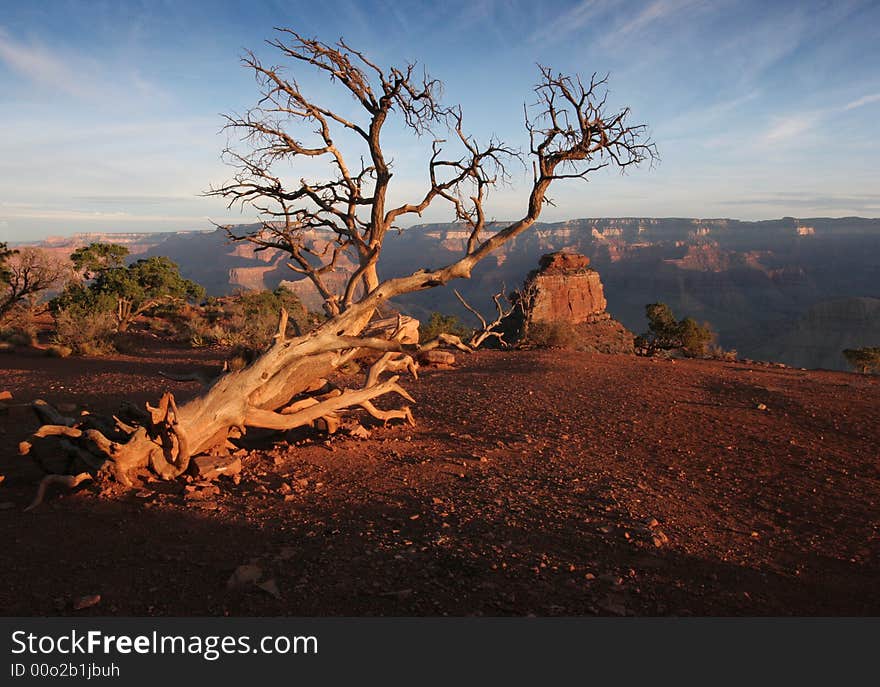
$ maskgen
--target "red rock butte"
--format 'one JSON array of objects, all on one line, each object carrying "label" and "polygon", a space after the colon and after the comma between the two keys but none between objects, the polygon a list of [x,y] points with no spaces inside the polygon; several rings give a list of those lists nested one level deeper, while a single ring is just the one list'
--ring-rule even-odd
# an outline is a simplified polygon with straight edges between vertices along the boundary
[{"label": "red rock butte", "polygon": [[539,262],[540,268],[530,276],[530,281],[534,286],[535,294],[531,309],[530,316],[532,322],[566,322],[574,325],[594,321],[605,312],[607,305],[602,284],[598,272],[589,268],[589,257],[575,253],[563,252],[556,252],[542,256]]}]

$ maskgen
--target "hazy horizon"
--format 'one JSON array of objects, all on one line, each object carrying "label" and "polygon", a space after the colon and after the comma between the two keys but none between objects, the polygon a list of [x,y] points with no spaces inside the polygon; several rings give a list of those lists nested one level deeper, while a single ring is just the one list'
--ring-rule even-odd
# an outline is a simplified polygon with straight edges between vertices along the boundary
[{"label": "hazy horizon", "polygon": [[[602,216],[576,217],[553,220],[540,220],[537,225],[546,225],[591,220],[603,221],[608,220],[680,220],[709,222],[724,221],[747,223],[774,222],[792,218],[799,222],[824,221],[836,221],[850,219],[873,221],[880,221],[880,216],[874,217],[855,215],[800,217],[789,216],[767,217],[756,219],[746,219],[731,217],[705,217],[682,215],[657,216],[645,215]],[[193,227],[153,229],[94,229],[82,231],[63,231],[39,237],[30,237],[7,240],[10,246],[43,242],[49,239],[65,239],[80,235],[97,234],[145,234],[210,233],[223,228],[212,226],[200,228]],[[403,229],[408,229],[437,224],[453,224],[452,220],[432,222],[414,222]],[[502,224],[513,221],[509,219],[492,220]],[[238,225],[247,224],[239,221]]]},{"label": "hazy horizon", "polygon": [[[225,143],[220,113],[241,112],[257,100],[256,84],[238,60],[246,48],[270,63],[282,62],[264,42],[277,26],[288,26],[331,43],[341,36],[386,67],[414,60],[445,83],[445,103],[462,103],[467,131],[484,140],[494,134],[519,149],[528,142],[522,123],[522,104],[531,101],[537,62],[568,73],[610,72],[610,104],[631,107],[633,121],[646,122],[662,156],[659,165],[627,174],[599,173],[588,184],[571,182],[557,185],[540,221],[550,223],[572,218],[625,217],[734,218],[749,221],[785,217],[812,218],[880,215],[874,123],[880,113],[880,55],[872,28],[880,24],[880,5],[864,0],[828,3],[687,0],[508,2],[415,3],[404,11],[390,1],[305,3],[169,2],[111,6],[74,0],[25,4],[0,0],[0,99],[5,109],[4,134],[0,147],[0,240],[19,242],[84,232],[210,231],[210,221],[239,224],[254,221],[255,215],[225,212],[222,202],[199,195],[231,174],[218,158]],[[393,199],[409,199],[424,190],[427,139],[416,139],[389,128],[384,144],[395,165]],[[493,193],[488,209],[491,217],[515,217],[523,211],[530,170],[516,167],[509,184]],[[300,65],[289,71],[315,100],[346,112],[353,108],[335,87]],[[452,215],[442,206],[413,223],[448,222]]]}]

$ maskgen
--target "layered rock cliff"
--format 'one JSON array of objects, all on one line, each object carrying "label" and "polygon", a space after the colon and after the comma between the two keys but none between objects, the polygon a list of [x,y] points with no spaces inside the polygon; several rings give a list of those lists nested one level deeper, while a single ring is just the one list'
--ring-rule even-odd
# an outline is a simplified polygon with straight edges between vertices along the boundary
[{"label": "layered rock cliff", "polygon": [[607,303],[599,273],[589,267],[590,261],[586,256],[568,252],[555,252],[543,256],[539,263],[539,268],[528,275],[522,293],[526,304],[524,329],[534,334],[538,329],[563,328],[571,333],[571,341],[567,344],[577,349],[605,353],[633,353],[633,335],[606,311]]}]

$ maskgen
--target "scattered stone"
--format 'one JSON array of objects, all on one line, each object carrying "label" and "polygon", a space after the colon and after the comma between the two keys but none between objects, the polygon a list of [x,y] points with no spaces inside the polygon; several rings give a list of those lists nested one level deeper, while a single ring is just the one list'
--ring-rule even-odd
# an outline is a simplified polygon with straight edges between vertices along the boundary
[{"label": "scattered stone", "polygon": [[657,529],[652,532],[652,541],[655,547],[659,548],[669,543],[669,537],[661,530]]},{"label": "scattered stone", "polygon": [[81,610],[95,606],[101,601],[101,594],[93,594],[79,597],[74,600],[72,606],[74,610]]},{"label": "scattered stone", "polygon": [[285,496],[291,494],[293,490],[291,486],[287,483],[282,483],[278,490],[278,493]]},{"label": "scattered stone", "polygon": [[220,494],[220,489],[216,485],[209,483],[200,483],[198,484],[190,484],[185,487],[185,493],[184,497],[186,501],[207,501]]},{"label": "scattered stone", "polygon": [[763,403],[758,403],[756,406],[757,409],[761,411],[766,411],[768,410],[768,406]]},{"label": "scattered stone", "polygon": [[11,392],[4,390],[5,391],[0,391],[0,401],[5,401],[12,400],[13,396]]},{"label": "scattered stone", "polygon": [[650,529],[654,529],[658,527],[659,527],[659,523],[657,519],[652,517],[646,520],[646,526]]},{"label": "scattered stone", "polygon": [[207,455],[194,457],[192,463],[194,475],[206,480],[211,480],[223,475],[232,477],[241,473],[242,467],[240,457],[236,456],[209,456]]}]

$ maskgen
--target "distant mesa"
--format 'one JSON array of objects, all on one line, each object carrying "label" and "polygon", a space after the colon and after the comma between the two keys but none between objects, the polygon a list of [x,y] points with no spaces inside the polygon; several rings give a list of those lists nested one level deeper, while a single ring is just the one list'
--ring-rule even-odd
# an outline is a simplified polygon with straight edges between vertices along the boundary
[{"label": "distant mesa", "polygon": [[[663,301],[679,314],[710,323],[719,335],[719,345],[750,359],[769,359],[797,366],[848,369],[840,353],[842,343],[850,347],[875,345],[872,326],[846,300],[852,298],[880,298],[880,218],[789,218],[751,222],[725,219],[624,217],[572,219],[554,223],[539,223],[476,266],[471,279],[395,299],[394,307],[425,321],[433,311],[470,318],[451,290],[455,287],[469,303],[482,312],[494,312],[491,296],[503,285],[519,285],[543,255],[565,251],[591,260],[583,269],[601,274],[603,309],[597,303],[571,301],[572,312],[607,311],[634,333],[645,330],[645,304]],[[290,269],[285,255],[274,249],[256,252],[253,246],[230,244],[224,231],[85,234],[41,243],[57,256],[67,256],[74,248],[96,241],[125,243],[133,258],[166,255],[180,266],[182,275],[203,285],[211,295],[225,295],[241,289],[274,289],[283,282],[312,309],[320,309],[321,298],[312,284]],[[413,266],[430,268],[449,263],[466,248],[468,234],[455,223],[419,225],[390,236],[383,250],[383,278],[411,273]],[[316,232],[304,237],[310,250],[322,253],[330,236]],[[343,282],[356,266],[341,259],[333,276]],[[836,336],[819,336],[817,327],[832,327]],[[491,221],[486,227],[487,236],[503,224]],[[257,227],[252,225],[234,228],[240,234]],[[598,299],[594,283],[588,299]],[[819,312],[810,309],[827,302]]]}]

